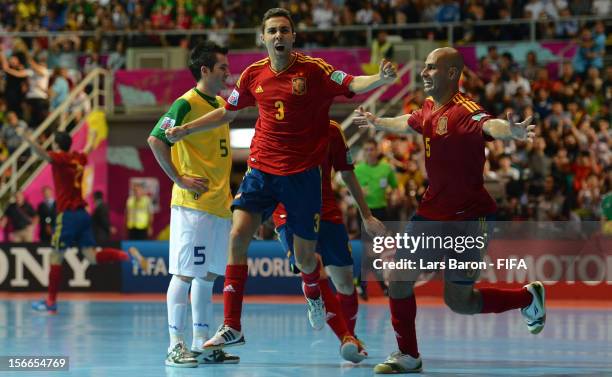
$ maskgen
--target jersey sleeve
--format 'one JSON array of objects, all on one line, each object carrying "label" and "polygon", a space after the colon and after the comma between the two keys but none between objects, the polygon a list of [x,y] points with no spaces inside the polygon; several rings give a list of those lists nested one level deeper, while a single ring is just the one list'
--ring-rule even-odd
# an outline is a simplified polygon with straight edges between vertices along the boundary
[{"label": "jersey sleeve", "polygon": [[236,85],[227,100],[225,105],[225,109],[231,111],[237,111],[243,108],[255,105],[256,101],[250,90],[251,71],[247,68],[242,74],[236,84]]},{"label": "jersey sleeve", "polygon": [[336,171],[347,171],[354,170],[354,166],[352,156],[344,135],[339,125],[330,127],[329,144],[329,151],[333,169]]},{"label": "jersey sleeve", "polygon": [[413,129],[416,133],[422,134],[423,130],[423,122],[422,109],[418,109],[418,110],[413,111],[410,115],[407,122],[409,127]]},{"label": "jersey sleeve", "polygon": [[484,132],[483,127],[484,123],[493,117],[483,109],[479,107],[479,108],[471,112],[466,111],[461,114],[460,118],[459,123],[465,132],[470,134],[473,133],[478,133],[482,135],[486,141],[492,141],[495,139]]},{"label": "jersey sleeve", "polygon": [[348,87],[354,78],[353,76],[340,70],[336,70],[330,65],[325,65],[324,75],[323,79],[323,83],[326,92],[333,97],[343,95],[350,98],[356,94],[349,90],[351,89]]},{"label": "jersey sleeve", "polygon": [[181,125],[186,115],[191,109],[189,102],[182,98],[180,98],[174,102],[170,108],[157,122],[150,135],[155,137],[167,144],[167,145],[172,146],[173,144],[167,138],[164,130]]}]

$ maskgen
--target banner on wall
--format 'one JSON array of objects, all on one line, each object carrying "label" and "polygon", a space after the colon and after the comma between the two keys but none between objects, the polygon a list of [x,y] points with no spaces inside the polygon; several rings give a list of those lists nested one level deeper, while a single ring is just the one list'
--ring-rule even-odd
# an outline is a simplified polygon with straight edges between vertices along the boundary
[{"label": "banner on wall", "polygon": [[[50,256],[52,249],[49,245],[37,244],[3,243],[0,247],[0,290],[16,292],[29,291],[44,291],[48,285],[48,276],[50,268]],[[80,254],[76,248],[70,248],[65,253],[63,267],[63,279],[60,291],[120,291],[122,283],[119,264],[93,265]],[[116,247],[119,245],[106,245]]]}]

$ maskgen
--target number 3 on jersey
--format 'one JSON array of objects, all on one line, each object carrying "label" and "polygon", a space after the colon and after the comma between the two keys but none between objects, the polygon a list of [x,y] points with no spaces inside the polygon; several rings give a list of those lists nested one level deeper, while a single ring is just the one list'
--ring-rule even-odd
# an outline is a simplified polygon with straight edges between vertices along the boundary
[{"label": "number 3 on jersey", "polygon": [[275,118],[278,120],[283,120],[285,116],[284,111],[284,103],[281,101],[277,101],[275,102],[275,106],[277,109],[277,113],[275,114]]}]

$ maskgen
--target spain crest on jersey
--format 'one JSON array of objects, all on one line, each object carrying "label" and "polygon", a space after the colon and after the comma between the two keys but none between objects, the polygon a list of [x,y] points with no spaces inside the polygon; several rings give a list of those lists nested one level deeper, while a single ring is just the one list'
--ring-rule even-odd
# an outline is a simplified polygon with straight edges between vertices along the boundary
[{"label": "spain crest on jersey", "polygon": [[436,129],[436,134],[441,135],[443,135],[447,133],[448,131],[447,126],[448,118],[445,116],[443,116],[439,118]]},{"label": "spain crest on jersey", "polygon": [[292,79],[292,94],[297,95],[304,95],[306,92],[306,79],[303,77],[296,77]]}]

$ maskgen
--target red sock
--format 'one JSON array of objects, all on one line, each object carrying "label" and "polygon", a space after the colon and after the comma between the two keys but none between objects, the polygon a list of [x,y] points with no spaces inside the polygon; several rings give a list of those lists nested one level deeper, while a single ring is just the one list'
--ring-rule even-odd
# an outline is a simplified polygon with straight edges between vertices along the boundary
[{"label": "red sock", "polygon": [[482,288],[481,288],[479,289],[482,299],[482,308],[481,313],[499,313],[514,309],[523,308],[531,304],[533,297],[525,288],[515,289]]},{"label": "red sock", "polygon": [[61,282],[62,276],[62,265],[56,265],[52,264],[50,267],[49,276],[47,305],[55,305],[57,298],[57,294],[59,290]]},{"label": "red sock", "polygon": [[310,299],[316,299],[321,296],[321,292],[319,288],[320,270],[320,264],[317,260],[317,264],[314,271],[310,273],[301,272],[302,279],[304,283],[303,288],[305,296]]},{"label": "red sock", "polygon": [[415,326],[416,312],[416,303],[414,295],[410,297],[402,299],[389,299],[390,304],[391,318],[393,328],[394,328],[399,349],[404,354],[408,354],[415,358],[419,356],[417,343]]},{"label": "red sock", "polygon": [[356,324],[358,308],[358,301],[357,294],[354,289],[352,295],[345,295],[338,292],[337,294],[337,298],[341,306],[343,315],[349,331],[353,336],[355,335],[354,331]]},{"label": "red sock", "polygon": [[119,249],[109,248],[103,248],[96,253],[96,262],[99,264],[114,263],[128,261],[130,258],[128,254],[124,251]]},{"label": "red sock", "polygon": [[346,335],[351,335],[344,318],[340,304],[337,298],[332,291],[327,278],[319,281],[320,292],[324,303],[327,317],[327,323],[336,335],[341,342]]},{"label": "red sock", "polygon": [[244,289],[248,274],[248,269],[247,265],[227,265],[226,269],[223,294],[224,304],[224,324],[229,326],[234,329],[240,331],[241,329],[241,317]]}]

